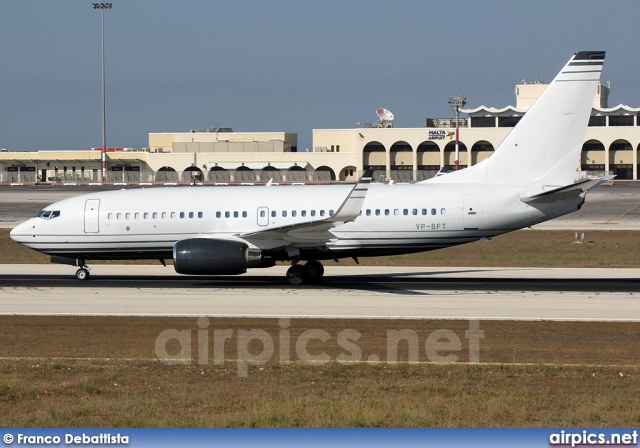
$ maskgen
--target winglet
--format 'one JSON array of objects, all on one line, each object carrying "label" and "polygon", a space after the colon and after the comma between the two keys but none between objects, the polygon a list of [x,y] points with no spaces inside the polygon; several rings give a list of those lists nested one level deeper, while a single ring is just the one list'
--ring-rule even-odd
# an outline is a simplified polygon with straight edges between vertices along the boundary
[{"label": "winglet", "polygon": [[373,170],[366,170],[355,186],[334,215],[325,220],[325,222],[349,222],[355,220],[360,213],[361,209],[363,203],[370,184],[372,180]]},{"label": "winglet", "polygon": [[603,177],[599,180],[599,181],[588,188],[585,192],[587,192],[605,183],[613,180],[617,175],[608,175]]}]

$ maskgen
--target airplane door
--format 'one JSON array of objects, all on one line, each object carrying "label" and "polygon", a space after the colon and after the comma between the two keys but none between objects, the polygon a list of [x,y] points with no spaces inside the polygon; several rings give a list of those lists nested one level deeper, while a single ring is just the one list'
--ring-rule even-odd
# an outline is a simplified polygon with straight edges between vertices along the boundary
[{"label": "airplane door", "polygon": [[268,207],[258,207],[257,214],[257,224],[260,226],[267,226],[269,223],[269,211]]},{"label": "airplane door", "polygon": [[99,233],[99,215],[100,199],[88,199],[85,203],[84,229],[85,233]]},{"label": "airplane door", "polygon": [[478,229],[478,196],[474,194],[468,194],[464,196],[464,210],[463,221],[465,229]]}]

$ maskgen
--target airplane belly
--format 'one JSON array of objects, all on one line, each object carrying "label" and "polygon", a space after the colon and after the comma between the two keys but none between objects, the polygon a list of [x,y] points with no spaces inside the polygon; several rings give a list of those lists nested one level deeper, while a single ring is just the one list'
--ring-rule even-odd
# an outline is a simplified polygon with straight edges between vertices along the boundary
[{"label": "airplane belly", "polygon": [[183,236],[169,235],[110,235],[86,234],[69,236],[43,235],[39,236],[37,241],[26,244],[30,248],[49,255],[66,256],[72,257],[83,256],[90,258],[116,259],[129,257],[136,258],[159,258],[158,253],[169,258],[175,242]]},{"label": "airplane belly", "polygon": [[338,250],[343,249],[386,248],[397,247],[397,248],[417,250],[428,250],[461,244],[477,240],[485,236],[486,232],[437,229],[437,225],[434,229],[410,231],[380,232],[363,232],[360,234],[343,234],[335,241],[327,243],[327,247]]},{"label": "airplane belly", "polygon": [[97,246],[100,237],[93,235],[67,235],[46,234],[39,235],[28,242],[23,244],[32,249],[47,254],[63,254],[67,252],[75,252],[89,250]]}]

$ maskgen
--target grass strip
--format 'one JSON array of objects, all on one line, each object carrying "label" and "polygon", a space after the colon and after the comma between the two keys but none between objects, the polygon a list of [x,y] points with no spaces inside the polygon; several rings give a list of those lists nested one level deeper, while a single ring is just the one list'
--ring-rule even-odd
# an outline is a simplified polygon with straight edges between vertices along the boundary
[{"label": "grass strip", "polygon": [[[428,336],[443,328],[459,336],[461,348],[455,352],[461,361],[467,361],[469,344],[464,332],[470,328],[469,321],[292,319],[286,328],[291,354],[289,365],[280,363],[282,322],[277,319],[210,318],[206,328],[209,358],[205,365],[199,365],[197,342],[202,328],[194,318],[0,316],[0,424],[6,427],[472,427],[584,427],[638,426],[640,422],[640,351],[640,326],[636,323],[479,321],[479,329],[485,332],[480,342],[480,365],[463,362],[444,364],[429,363],[425,351]],[[347,365],[337,361],[339,354],[346,352],[337,337],[344,330],[360,332],[357,344],[365,361],[373,354],[386,361],[388,331],[407,330],[414,332],[419,340],[419,364],[409,364],[409,344],[405,341],[398,343],[398,365],[385,362]],[[155,359],[155,344],[159,334],[169,328],[189,332],[193,345],[190,365],[167,365]],[[271,357],[259,365],[248,366],[248,376],[240,376],[237,360],[242,344],[239,338],[240,331],[262,330],[272,338],[275,348]],[[306,350],[313,355],[326,353],[331,359],[322,365],[308,365],[300,361],[295,348],[298,340],[308,330],[325,331],[331,338],[310,340]],[[233,330],[224,347],[223,365],[213,364],[214,330]],[[249,353],[257,356],[264,349],[261,341],[255,339],[245,346]],[[167,352],[177,353],[182,347],[167,345]]]}]

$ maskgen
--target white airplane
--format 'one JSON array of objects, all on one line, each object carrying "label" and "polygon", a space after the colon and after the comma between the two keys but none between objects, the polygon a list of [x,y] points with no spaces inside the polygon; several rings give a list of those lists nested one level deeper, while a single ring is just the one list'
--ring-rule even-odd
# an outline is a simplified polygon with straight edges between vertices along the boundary
[{"label": "white airplane", "polygon": [[52,256],[51,261],[78,266],[76,277],[82,281],[90,277],[86,261],[108,259],[159,259],[172,259],[177,273],[201,275],[242,274],[249,268],[270,267],[278,261],[292,262],[286,277],[292,285],[321,281],[324,270],[320,260],[412,253],[443,248],[488,238],[543,222],[577,210],[585,201],[586,192],[605,179],[578,179],[581,149],[605,55],[603,51],[583,51],[575,54],[517,125],[489,158],[474,166],[415,184],[371,184],[371,173],[366,173],[356,185],[185,187],[141,189],[98,192],[67,199],[48,206],[36,216],[12,229],[11,238],[32,249]]}]

